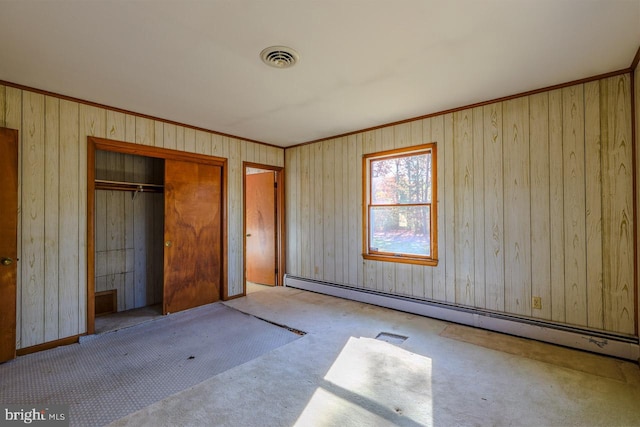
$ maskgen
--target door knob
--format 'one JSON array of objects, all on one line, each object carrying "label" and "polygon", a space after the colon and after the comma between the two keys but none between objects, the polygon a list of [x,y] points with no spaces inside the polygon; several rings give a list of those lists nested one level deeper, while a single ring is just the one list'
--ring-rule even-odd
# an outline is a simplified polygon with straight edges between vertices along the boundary
[{"label": "door knob", "polygon": [[167,247],[171,247],[172,245],[172,241],[169,240],[165,242],[165,246]]},{"label": "door knob", "polygon": [[2,258],[0,262],[3,264],[1,265],[7,266],[11,265],[13,263],[13,259],[9,258]]}]

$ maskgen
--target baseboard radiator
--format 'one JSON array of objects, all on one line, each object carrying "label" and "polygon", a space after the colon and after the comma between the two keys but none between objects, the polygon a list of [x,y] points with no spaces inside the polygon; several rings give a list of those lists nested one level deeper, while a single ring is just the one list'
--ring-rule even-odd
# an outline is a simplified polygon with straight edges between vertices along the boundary
[{"label": "baseboard radiator", "polygon": [[457,306],[450,304],[426,301],[413,298],[386,294],[380,292],[346,286],[293,276],[285,274],[284,285],[290,287],[361,302],[405,312],[512,335],[527,338],[638,362],[640,357],[640,349],[638,338],[578,328],[541,321]]}]

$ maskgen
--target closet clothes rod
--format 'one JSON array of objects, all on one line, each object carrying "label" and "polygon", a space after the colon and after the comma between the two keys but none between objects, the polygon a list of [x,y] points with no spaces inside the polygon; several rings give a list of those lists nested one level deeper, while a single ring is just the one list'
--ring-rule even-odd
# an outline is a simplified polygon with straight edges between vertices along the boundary
[{"label": "closet clothes rod", "polygon": [[134,195],[140,192],[157,193],[162,193],[164,186],[159,184],[138,183],[103,180],[95,179],[95,190],[104,190],[127,191],[134,192]]}]

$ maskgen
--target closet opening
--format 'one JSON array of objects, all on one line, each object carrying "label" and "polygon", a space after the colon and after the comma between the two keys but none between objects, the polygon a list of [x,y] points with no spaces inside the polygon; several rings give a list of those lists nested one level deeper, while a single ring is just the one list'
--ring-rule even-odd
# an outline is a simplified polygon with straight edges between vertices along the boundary
[{"label": "closet opening", "polygon": [[102,150],[95,150],[94,228],[95,260],[94,288],[95,292],[95,332],[100,333],[118,329],[149,320],[162,315],[163,278],[164,182],[164,159]]},{"label": "closet opening", "polygon": [[87,202],[86,329],[88,334],[121,328],[153,318],[211,303],[228,298],[227,273],[227,159],[206,155],[91,137],[87,137]]}]

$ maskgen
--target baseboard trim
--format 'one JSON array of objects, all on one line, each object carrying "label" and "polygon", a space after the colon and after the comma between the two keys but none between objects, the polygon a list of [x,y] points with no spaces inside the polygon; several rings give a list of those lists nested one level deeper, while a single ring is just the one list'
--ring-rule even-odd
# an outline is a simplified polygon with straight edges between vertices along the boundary
[{"label": "baseboard trim", "polygon": [[324,294],[384,307],[410,313],[503,333],[550,343],[638,362],[640,355],[640,348],[637,337],[613,334],[577,328],[529,319],[489,312],[447,304],[420,300],[408,297],[396,296],[368,290],[298,277],[285,274],[284,284],[285,286]]},{"label": "baseboard trim", "polygon": [[16,355],[21,356],[41,351],[52,349],[61,346],[73,344],[78,343],[80,338],[83,334],[79,335],[75,335],[70,337],[47,342],[40,344],[28,347],[23,348],[16,350]]}]

